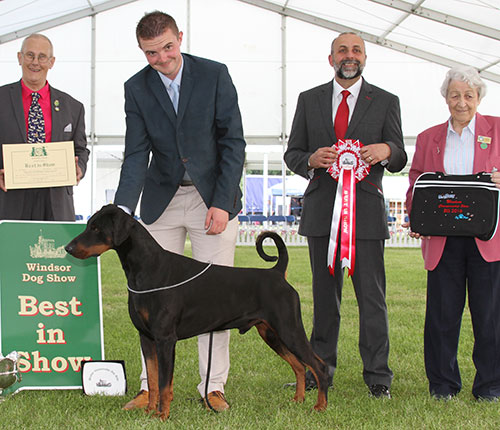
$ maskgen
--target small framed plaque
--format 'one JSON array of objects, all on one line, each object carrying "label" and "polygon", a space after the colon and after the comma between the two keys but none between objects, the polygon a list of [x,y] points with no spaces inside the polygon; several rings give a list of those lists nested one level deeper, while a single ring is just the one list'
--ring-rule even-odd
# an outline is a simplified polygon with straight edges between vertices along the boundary
[{"label": "small framed plaque", "polygon": [[4,165],[4,171],[5,185],[7,189],[22,189],[67,186],[71,186],[76,185],[76,168],[74,150],[74,143],[71,141],[64,142],[5,144],[2,145]]},{"label": "small framed plaque", "polygon": [[100,360],[94,361],[84,361],[82,364],[82,383],[84,395],[98,395],[118,396],[125,395],[127,390],[127,384],[124,361],[120,360],[110,361]]}]

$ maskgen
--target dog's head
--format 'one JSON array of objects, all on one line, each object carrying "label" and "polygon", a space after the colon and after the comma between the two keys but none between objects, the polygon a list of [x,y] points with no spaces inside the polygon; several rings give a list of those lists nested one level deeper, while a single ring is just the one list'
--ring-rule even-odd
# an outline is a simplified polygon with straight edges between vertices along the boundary
[{"label": "dog's head", "polygon": [[88,221],[86,229],[65,246],[65,250],[70,254],[79,259],[85,259],[94,256],[98,256],[110,249],[114,249],[122,244],[128,238],[130,229],[135,221],[132,217],[116,206],[111,204],[104,207],[93,215]]}]

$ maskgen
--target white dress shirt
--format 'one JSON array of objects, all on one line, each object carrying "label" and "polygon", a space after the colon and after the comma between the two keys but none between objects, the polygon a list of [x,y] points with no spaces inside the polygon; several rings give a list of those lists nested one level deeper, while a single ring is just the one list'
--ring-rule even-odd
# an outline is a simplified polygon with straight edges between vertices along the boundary
[{"label": "white dress shirt", "polygon": [[451,117],[448,123],[448,127],[447,134],[444,157],[444,169],[447,174],[457,174],[464,175],[473,173],[474,151],[475,123],[475,115],[467,126],[463,128],[461,135],[455,132],[451,124]]},{"label": "white dress shirt", "polygon": [[332,110],[333,118],[333,124],[335,121],[335,117],[339,106],[343,98],[342,91],[347,90],[350,94],[347,98],[347,104],[349,108],[349,122],[350,122],[360,91],[362,83],[362,79],[360,79],[354,84],[350,87],[346,89],[344,88],[334,79],[333,82]]}]

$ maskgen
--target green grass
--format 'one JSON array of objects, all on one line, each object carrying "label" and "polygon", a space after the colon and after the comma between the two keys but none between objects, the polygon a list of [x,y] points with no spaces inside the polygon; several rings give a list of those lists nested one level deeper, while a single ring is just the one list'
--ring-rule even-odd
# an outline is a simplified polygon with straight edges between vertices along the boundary
[{"label": "green grass", "polygon": [[[235,331],[231,333],[231,367],[226,393],[232,409],[222,414],[207,413],[199,404],[196,387],[198,380],[196,340],[192,339],[179,342],[176,349],[175,386],[170,419],[164,423],[147,416],[141,411],[122,411],[121,406],[138,392],[140,367],[138,336],[129,319],[124,275],[114,252],[103,254],[102,262],[103,313],[106,359],[125,359],[129,390],[125,397],[86,397],[79,391],[26,391],[10,397],[0,405],[0,426],[7,429],[210,429],[380,429],[498,429],[500,425],[499,404],[477,403],[470,394],[474,371],[472,360],[472,334],[469,312],[464,315],[459,358],[463,380],[463,389],[456,399],[446,403],[431,400],[428,394],[423,359],[423,327],[425,307],[425,273],[419,249],[386,249],[387,289],[391,342],[390,364],[395,374],[392,390],[393,400],[370,399],[362,378],[362,366],[358,350],[358,310],[350,280],[346,280],[343,297],[338,367],[334,381],[334,389],[329,391],[329,408],[323,413],[313,412],[316,392],[307,393],[305,404],[296,404],[290,401],[293,396],[292,390],[282,388],[283,384],[293,380],[293,374],[289,366],[266,346],[254,329],[242,336]],[[311,280],[307,249],[290,247],[289,281],[300,292],[305,329],[310,334],[312,318]],[[237,248],[236,266],[270,267],[259,259],[254,248]]]}]

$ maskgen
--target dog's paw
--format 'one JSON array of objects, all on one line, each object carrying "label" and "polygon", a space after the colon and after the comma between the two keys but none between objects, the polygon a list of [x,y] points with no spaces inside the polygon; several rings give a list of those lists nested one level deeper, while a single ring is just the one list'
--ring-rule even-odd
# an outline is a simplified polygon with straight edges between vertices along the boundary
[{"label": "dog's paw", "polygon": [[160,412],[159,414],[158,412],[158,418],[161,420],[159,421],[165,422],[169,417],[169,413],[167,412]]},{"label": "dog's paw", "polygon": [[293,401],[297,403],[303,403],[305,399],[306,398],[302,395],[295,395],[292,400]]},{"label": "dog's paw", "polygon": [[153,410],[151,416],[151,418],[159,419],[160,421],[165,422],[169,417],[169,411],[165,411]]},{"label": "dog's paw", "polygon": [[314,410],[319,412],[323,412],[326,411],[327,407],[327,403],[318,403],[314,406]]}]

